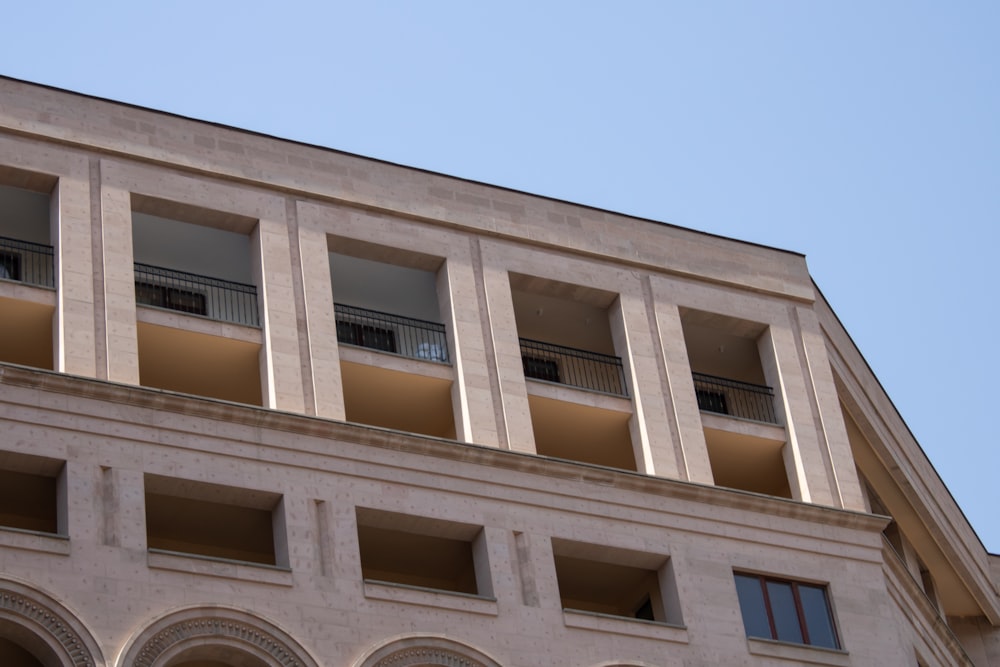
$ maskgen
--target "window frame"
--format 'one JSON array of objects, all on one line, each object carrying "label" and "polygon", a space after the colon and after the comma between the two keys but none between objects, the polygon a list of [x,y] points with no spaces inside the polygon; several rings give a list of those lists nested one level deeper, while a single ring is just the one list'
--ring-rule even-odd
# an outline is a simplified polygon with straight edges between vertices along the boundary
[{"label": "window frame", "polygon": [[16,250],[4,249],[0,251],[0,267],[6,275],[0,276],[4,279],[19,282],[23,282],[22,262],[22,254]]},{"label": "window frame", "polygon": [[[741,615],[748,638],[752,638],[833,650],[842,650],[842,644],[831,602],[828,585],[742,571],[734,571],[734,584],[737,584],[739,578],[756,581],[760,588],[760,594],[767,617],[767,623],[770,633],[767,637],[749,633],[744,609],[744,601],[741,595],[739,585],[736,585]],[[794,618],[802,638],[801,642],[778,637],[778,624],[768,588],[768,583],[790,585],[795,609]],[[805,587],[822,592],[827,622],[830,628],[833,645],[818,644],[811,640],[806,613],[800,594],[800,587]]]}]

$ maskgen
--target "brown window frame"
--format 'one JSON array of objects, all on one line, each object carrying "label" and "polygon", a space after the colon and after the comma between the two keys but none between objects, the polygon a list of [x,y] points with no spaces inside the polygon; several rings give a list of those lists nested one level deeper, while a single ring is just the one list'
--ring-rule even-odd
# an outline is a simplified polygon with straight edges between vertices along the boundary
[{"label": "brown window frame", "polygon": [[[733,574],[737,578],[741,577],[750,580],[755,580],[759,583],[761,595],[767,616],[767,622],[770,632],[770,637],[762,637],[758,635],[752,635],[746,625],[746,620],[744,615],[744,622],[748,637],[798,644],[796,641],[778,638],[778,629],[767,583],[786,584],[790,586],[795,609],[795,617],[802,639],[800,644],[838,650],[842,647],[833,612],[828,587],[824,585],[806,582],[802,582],[790,579],[737,571]],[[814,643],[811,639],[800,592],[801,586],[822,591],[826,616],[832,635],[833,647]],[[740,599],[741,615],[743,615],[743,600]],[[740,590],[737,585],[737,593],[739,598]]]}]

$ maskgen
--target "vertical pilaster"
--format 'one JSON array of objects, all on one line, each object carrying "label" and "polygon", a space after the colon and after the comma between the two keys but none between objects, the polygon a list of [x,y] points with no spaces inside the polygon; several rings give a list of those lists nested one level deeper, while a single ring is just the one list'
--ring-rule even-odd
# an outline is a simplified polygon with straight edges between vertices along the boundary
[{"label": "vertical pilaster", "polygon": [[105,377],[112,381],[133,384],[140,383],[134,280],[134,267],[132,243],[132,214],[130,193],[124,189],[104,182],[100,191],[101,203],[99,233],[99,249],[103,264],[104,325],[105,339],[98,342],[99,356],[105,359],[106,368],[98,370],[98,377]]},{"label": "vertical pilaster", "polygon": [[667,400],[676,430],[676,436],[681,452],[679,459],[683,462],[682,479],[713,485],[714,480],[695,392],[680,313],[678,306],[657,298],[655,306],[656,312],[657,332],[663,357],[668,395]]},{"label": "vertical pilaster", "polygon": [[448,342],[455,371],[455,380],[452,385],[452,399],[458,439],[464,442],[496,447],[501,445],[495,400],[491,387],[491,374],[482,319],[485,309],[481,307],[473,255],[468,246],[450,247],[448,259],[437,274],[437,290],[442,319],[447,323]]},{"label": "vertical pilaster", "polygon": [[850,445],[821,327],[814,311],[803,307],[797,307],[794,311],[794,319],[798,326],[799,335],[802,343],[805,366],[804,370],[816,403],[817,434],[830,468],[835,499],[839,500],[838,506],[852,510],[865,511],[864,500],[853,454]]},{"label": "vertical pilaster", "polygon": [[[53,329],[54,347],[54,369],[59,372],[98,378],[95,334],[95,276],[102,275],[103,271],[95,270],[92,246],[91,169],[85,172],[61,176],[50,198],[50,235],[55,250],[57,305]],[[99,192],[99,171],[95,170],[93,190]],[[98,160],[93,159],[94,166],[98,166]]]},{"label": "vertical pilaster", "polygon": [[321,226],[321,215],[317,206],[297,201],[299,232],[298,237],[304,299],[307,343],[314,399],[314,409],[317,416],[340,420],[346,419],[329,262],[329,253],[326,235]]},{"label": "vertical pilaster", "polygon": [[684,478],[674,445],[675,440],[666,410],[655,346],[650,327],[650,317],[641,291],[635,294],[621,293],[610,311],[610,326],[616,350],[623,360],[625,370],[632,392],[633,413],[629,423],[633,447],[639,472],[675,479]]},{"label": "vertical pilaster", "polygon": [[261,308],[264,343],[261,354],[262,395],[265,407],[300,413],[304,411],[303,381],[300,364],[298,332],[289,241],[283,206],[269,212],[270,217],[262,217],[252,238],[251,248],[256,260],[253,264]]},{"label": "vertical pilaster", "polygon": [[830,506],[840,506],[834,499],[834,492],[828,470],[829,459],[825,456],[817,435],[808,385],[800,361],[794,333],[788,321],[780,323],[774,322],[759,338],[758,347],[765,376],[769,385],[775,388],[777,405],[782,406],[788,439],[783,451],[792,494],[797,500]]},{"label": "vertical pilaster", "polygon": [[486,298],[486,310],[492,334],[494,361],[499,382],[498,391],[494,398],[502,407],[503,428],[506,435],[506,447],[512,450],[532,453],[536,451],[526,384],[524,376],[512,295],[508,273],[506,267],[494,261],[484,247],[483,258],[483,282]]}]

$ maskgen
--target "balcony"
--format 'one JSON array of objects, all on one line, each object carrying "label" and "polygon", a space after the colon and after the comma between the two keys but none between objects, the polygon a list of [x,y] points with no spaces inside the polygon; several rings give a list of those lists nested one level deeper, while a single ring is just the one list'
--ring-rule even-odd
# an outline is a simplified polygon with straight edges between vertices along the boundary
[{"label": "balcony", "polygon": [[561,384],[623,397],[628,396],[622,362],[618,357],[541,342],[520,337],[520,347],[524,374],[526,378]]},{"label": "balcony", "polygon": [[700,373],[693,373],[694,385],[699,409],[705,412],[731,416],[769,424],[779,424],[774,407],[774,394],[771,387],[742,382]]},{"label": "balcony", "polygon": [[260,327],[256,286],[138,263],[135,263],[135,295],[137,304],[181,312],[214,320],[254,327]]},{"label": "balcony", "polygon": [[351,345],[399,355],[410,358],[447,364],[450,362],[444,325],[414,318],[405,317],[359,307],[335,304],[337,339],[340,344]]},{"label": "balcony", "polygon": [[55,279],[52,246],[4,237],[0,237],[0,279],[4,279],[42,287],[55,288]]}]

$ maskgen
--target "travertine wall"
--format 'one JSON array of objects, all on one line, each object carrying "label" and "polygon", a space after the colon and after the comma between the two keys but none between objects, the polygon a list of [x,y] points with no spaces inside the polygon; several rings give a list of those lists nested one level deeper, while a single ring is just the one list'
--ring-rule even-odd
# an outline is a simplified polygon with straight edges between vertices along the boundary
[{"label": "travertine wall", "polygon": [[[67,536],[59,537],[0,529],[0,581],[23,582],[57,600],[94,639],[108,665],[157,619],[184,610],[243,609],[282,632],[318,665],[355,666],[360,656],[402,633],[418,631],[473,647],[506,666],[629,664],[662,665],[741,664],[753,654],[835,665],[903,664],[912,649],[886,633],[882,620],[892,616],[881,565],[881,518],[703,486],[544,460],[518,454],[163,393],[9,367],[0,369],[0,416],[5,424],[5,450],[65,461]],[[148,474],[280,494],[288,566],[271,567],[146,551],[143,475]],[[493,596],[474,597],[363,582],[361,575],[355,511],[358,506],[483,527]],[[667,625],[562,611],[552,557],[551,538],[669,558],[682,613],[681,625]],[[844,651],[833,651],[745,639],[733,579],[734,568],[828,583]]]},{"label": "travertine wall", "polygon": [[[0,182],[49,191],[58,282],[53,292],[0,280],[0,299],[53,303],[53,374],[0,365],[0,450],[65,460],[64,536],[0,529],[0,626],[36,623],[16,600],[33,601],[72,628],[72,637],[40,633],[56,657],[82,645],[98,664],[162,664],[185,650],[184,633],[222,621],[265,640],[213,637],[276,665],[282,650],[298,656],[302,665],[383,665],[406,651],[428,650],[428,664],[536,665],[901,664],[964,664],[962,649],[883,550],[880,519],[859,513],[866,508],[840,406],[848,392],[867,408],[877,385],[811,282],[803,258],[795,254],[0,78]],[[450,382],[455,442],[340,423],[346,412],[328,253],[331,249],[434,271],[452,362],[427,373]],[[690,311],[754,325],[763,375],[775,390],[781,443],[793,501],[716,488],[681,320]],[[261,323],[260,329],[136,308],[131,211],[140,209],[249,235]],[[153,474],[280,495],[280,568],[147,551],[142,475]],[[489,562],[492,599],[363,583],[358,552],[356,506],[483,526],[479,549]],[[571,389],[533,386],[523,371],[511,280],[604,307],[616,355],[622,358],[628,397],[573,396]],[[668,558],[684,621],[670,626],[561,611],[553,564],[552,537]],[[139,322],[257,346],[262,409],[141,388]],[[746,639],[733,582],[734,568],[829,584],[843,652]],[[529,397],[545,395],[626,415],[638,474],[538,457]],[[945,552],[987,616],[1000,610],[984,554],[954,503],[927,501]],[[942,495],[933,470],[904,443],[902,476],[925,483],[928,499]],[[963,634],[978,639],[977,664],[996,659],[996,635],[969,620]],[[873,399],[895,435],[905,430],[885,398]],[[387,366],[419,374],[419,363],[385,360]]]}]

